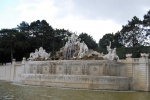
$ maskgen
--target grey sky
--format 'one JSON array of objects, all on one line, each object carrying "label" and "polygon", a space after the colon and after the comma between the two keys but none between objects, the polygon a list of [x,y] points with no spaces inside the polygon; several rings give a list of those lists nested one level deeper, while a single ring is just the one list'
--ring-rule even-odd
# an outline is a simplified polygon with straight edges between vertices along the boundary
[{"label": "grey sky", "polygon": [[29,23],[38,20],[45,20],[54,28],[63,28],[70,31],[75,32],[79,34],[82,32],[88,33],[90,35],[98,42],[100,38],[102,38],[103,35],[107,33],[114,33],[122,29],[122,25],[128,24],[128,20],[130,20],[135,16],[136,16],[141,19],[143,19],[144,14],[147,14],[148,10],[150,10],[150,0],[14,0],[10,1],[6,0],[0,0],[1,1],[0,12],[0,28],[13,28],[23,21],[25,21]]},{"label": "grey sky", "polygon": [[[150,0],[63,0],[64,2],[58,2],[59,0],[54,1],[56,2],[55,5],[62,9],[60,14],[60,18],[61,17],[65,16],[65,14],[72,14],[76,16],[79,15],[87,19],[102,19],[104,20],[111,19],[120,24],[126,24],[128,20],[130,20],[135,16],[140,17],[138,18],[142,19],[144,14],[146,14],[149,9],[150,11]],[[70,5],[66,5],[69,4],[65,2],[68,2],[68,1],[72,3],[70,7]]]}]

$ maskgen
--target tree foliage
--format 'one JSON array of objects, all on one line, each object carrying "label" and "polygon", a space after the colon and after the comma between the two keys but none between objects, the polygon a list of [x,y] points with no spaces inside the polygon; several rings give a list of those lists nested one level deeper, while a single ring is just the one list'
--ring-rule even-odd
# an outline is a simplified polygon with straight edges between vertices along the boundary
[{"label": "tree foliage", "polygon": [[[106,46],[109,45],[109,41],[111,41],[112,45],[112,49],[114,47],[121,48],[116,51],[118,52],[122,51],[121,52],[123,53],[118,55],[122,57],[123,58],[125,58],[125,53],[132,53],[134,57],[139,57],[139,56],[142,51],[137,49],[141,48],[140,49],[144,47],[145,46],[150,46],[150,9],[147,13],[147,14],[144,15],[144,19],[142,20],[141,21],[138,17],[134,16],[131,20],[130,22],[129,20],[127,24],[122,26],[122,29],[114,34],[108,33],[110,34],[105,34],[99,41],[99,49],[97,49],[101,52],[104,52],[104,54],[106,50]],[[130,47],[131,49],[126,49],[126,47]],[[130,50],[129,52],[126,52],[126,50]],[[132,48],[134,50],[131,50]],[[134,52],[131,52],[132,51]]]},{"label": "tree foliage", "polygon": [[144,15],[143,24],[144,26],[149,27],[150,27],[150,9],[147,13],[147,14]]},{"label": "tree foliage", "polygon": [[142,45],[144,43],[142,43],[145,38],[143,33],[142,32],[143,30],[141,26],[142,21],[138,18],[137,18],[135,15],[131,21],[128,21],[128,24],[124,26],[123,27],[121,31],[121,33],[123,40],[125,46],[130,47],[138,47]]},{"label": "tree foliage", "polygon": [[1,31],[0,29],[0,34],[1,38],[0,36],[1,39],[0,44],[1,46],[0,47],[5,50],[6,50],[6,54],[10,53],[11,57],[11,62],[13,58],[13,54],[15,53],[15,50],[16,48],[22,50],[27,47],[28,47],[28,45],[26,37],[24,33],[17,31],[19,30],[13,29],[2,29]]},{"label": "tree foliage", "polygon": [[143,23],[145,34],[145,35],[147,38],[146,39],[148,40],[147,45],[150,45],[150,40],[149,42],[150,38],[150,9],[147,13],[147,14],[144,15]]},{"label": "tree foliage", "polygon": [[81,42],[84,41],[86,45],[87,45],[89,49],[96,49],[98,46],[94,39],[89,35],[86,33],[81,33],[79,36],[80,39],[81,37]]},{"label": "tree foliage", "polygon": [[125,47],[132,47],[149,46],[150,44],[150,40],[149,42],[150,38],[150,11],[148,11],[148,12],[145,16],[144,14],[144,19],[143,21],[138,18],[139,17],[134,16],[130,22],[129,20],[127,24],[122,26],[122,29],[114,34],[106,34],[99,40],[99,44],[100,48],[106,48],[106,47],[109,43],[110,40],[112,44],[112,47],[118,47],[116,48]]},{"label": "tree foliage", "polygon": [[99,40],[99,44],[100,48],[106,48],[106,46],[108,46],[111,41],[113,47],[114,45],[114,35],[110,33],[106,34],[102,37],[103,38]]},{"label": "tree foliage", "polygon": [[111,41],[111,48],[118,48],[123,47],[123,44],[121,43],[122,41],[121,37],[120,32],[115,33],[117,34],[110,33],[106,34],[101,38],[103,39],[100,39],[99,43],[99,47],[101,52],[105,53],[106,49],[105,51],[106,47],[107,46],[110,44]]},{"label": "tree foliage", "polygon": [[[66,41],[66,37],[70,36],[71,34],[68,30],[62,29],[54,29],[45,21],[47,20],[36,20],[38,21],[34,21],[29,24],[28,23],[24,21],[17,25],[17,28],[11,29],[1,29],[0,32],[0,62],[11,61],[12,61],[13,58],[16,58],[16,60],[21,60],[23,56],[28,58],[30,53],[30,52],[34,52],[34,50],[42,46],[46,51],[50,52],[54,51],[53,52],[57,51],[62,47],[63,47]],[[5,58],[7,59],[4,59]]]}]

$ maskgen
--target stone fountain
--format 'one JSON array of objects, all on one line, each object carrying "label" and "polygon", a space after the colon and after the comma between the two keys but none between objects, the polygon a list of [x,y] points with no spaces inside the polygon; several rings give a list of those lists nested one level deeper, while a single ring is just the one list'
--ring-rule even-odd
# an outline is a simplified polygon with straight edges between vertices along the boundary
[{"label": "stone fountain", "polygon": [[[35,50],[35,53],[31,53],[29,58],[30,60],[26,62],[24,67],[24,71],[21,75],[21,81],[20,79],[21,84],[35,85],[48,86],[64,87],[71,88],[77,88],[96,89],[100,89],[121,90],[129,90],[130,86],[130,78],[126,77],[125,69],[124,65],[119,62],[115,61],[120,59],[119,58],[116,54],[116,49],[110,49],[111,44],[111,42],[109,46],[107,46],[108,54],[104,55],[95,51],[88,49],[87,45],[83,42],[80,42],[80,40],[76,34],[72,34],[72,36],[68,38],[68,42],[66,42],[65,46],[61,48],[62,49],[58,52],[57,52],[56,56],[58,60],[46,60],[49,58],[49,54],[47,53],[41,47],[39,50]],[[39,56],[44,61],[38,61]]]},{"label": "stone fountain", "polygon": [[0,80],[1,80],[9,81],[25,85],[49,86],[56,87],[74,88],[87,89],[110,90],[131,90],[150,91],[150,63],[149,54],[147,53],[141,53],[141,57],[139,58],[132,58],[132,54],[126,54],[127,59],[123,59],[119,60],[119,58],[116,53],[116,48],[113,49],[109,47],[111,47],[111,42],[107,47],[107,49],[108,53],[104,55],[103,53],[99,53],[93,50],[90,50],[84,42],[80,42],[80,40],[76,34],[72,34],[72,35],[68,40],[64,47],[62,47],[60,51],[57,52],[56,56],[53,56],[58,59],[56,60],[51,60],[53,57],[50,57],[50,53],[47,53],[41,46],[38,50],[37,48],[34,53],[31,53],[29,59],[23,58],[23,59],[22,63],[17,63],[14,58],[11,66],[0,67]]}]

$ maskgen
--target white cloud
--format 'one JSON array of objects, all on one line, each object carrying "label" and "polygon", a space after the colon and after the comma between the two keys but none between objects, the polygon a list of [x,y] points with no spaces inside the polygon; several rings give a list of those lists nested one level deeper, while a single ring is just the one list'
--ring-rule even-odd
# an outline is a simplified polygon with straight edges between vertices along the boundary
[{"label": "white cloud", "polygon": [[[23,21],[25,21],[29,23],[37,20],[41,20],[45,19],[53,28],[63,28],[67,30],[68,29],[73,32],[77,32],[78,34],[82,32],[88,33],[90,35],[98,42],[99,40],[104,34],[114,32],[114,33],[120,30],[122,26],[123,25],[128,23],[128,20],[131,20],[133,16],[137,16],[141,19],[147,12],[150,8],[149,9],[150,1],[148,0],[144,0],[145,2],[141,1],[135,2],[135,0],[133,0],[134,4],[127,1],[120,1],[118,0],[110,2],[109,0],[95,0],[95,2],[89,0],[41,0],[19,0],[18,6],[14,7],[6,7],[6,8],[5,12],[1,13],[0,17],[1,21],[0,26],[4,26],[7,28],[12,27],[12,28],[16,26]],[[10,16],[7,15],[9,14]]]},{"label": "white cloud", "polygon": [[[20,5],[16,7],[17,8],[15,9],[20,11],[20,15],[18,21],[19,22],[18,24],[23,21],[25,21],[29,23],[33,21],[45,19],[53,28],[60,28],[69,29],[69,31],[76,32],[79,34],[79,33],[84,32],[90,35],[98,42],[99,40],[105,33],[116,32],[120,29],[121,29],[120,25],[117,24],[111,20],[106,20],[94,19],[96,20],[89,19],[85,19],[85,17],[80,15],[74,15],[72,11],[72,7],[74,6],[72,2],[72,0],[69,0],[69,2],[64,2],[62,6],[60,8],[58,5],[56,7],[53,0],[38,0],[34,1],[34,0],[32,2],[28,1],[23,1]],[[65,7],[61,8],[63,6]],[[63,14],[64,12],[64,16]],[[69,6],[66,6],[67,5]]]},{"label": "white cloud", "polygon": [[53,26],[56,28],[63,28],[71,30],[69,31],[77,32],[78,34],[82,32],[88,33],[89,35],[93,36],[93,37],[96,41],[97,43],[101,37],[102,39],[102,36],[106,33],[116,32],[120,30],[121,28],[121,26],[110,20],[92,20],[82,19],[82,17],[78,16],[80,17],[76,16],[77,17],[73,16],[69,15],[71,16],[68,16],[62,19],[56,20],[55,21],[54,23],[53,21]]},{"label": "white cloud", "polygon": [[20,5],[17,7],[15,8],[20,11],[20,19],[19,17],[18,21],[24,21],[31,22],[39,19],[40,20],[44,19],[47,20],[51,20],[56,17],[58,10],[57,12],[57,8],[53,6],[53,1],[51,0],[39,0],[35,2],[29,2],[31,1],[27,2],[24,2]]}]

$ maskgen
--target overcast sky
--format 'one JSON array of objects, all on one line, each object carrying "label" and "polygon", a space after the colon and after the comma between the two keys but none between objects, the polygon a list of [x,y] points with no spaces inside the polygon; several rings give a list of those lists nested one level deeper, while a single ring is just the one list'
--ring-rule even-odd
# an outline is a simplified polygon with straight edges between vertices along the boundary
[{"label": "overcast sky", "polygon": [[14,28],[18,25],[23,21],[25,21],[29,23],[38,20],[45,20],[54,28],[63,28],[70,31],[75,32],[78,34],[82,33],[80,32],[85,32],[90,35],[98,42],[100,38],[102,38],[103,35],[107,33],[114,33],[118,31],[122,28],[122,25],[124,25],[135,16],[136,16],[141,19],[143,19],[144,14],[147,14],[148,10],[150,10],[150,0],[0,0],[0,28]]}]

